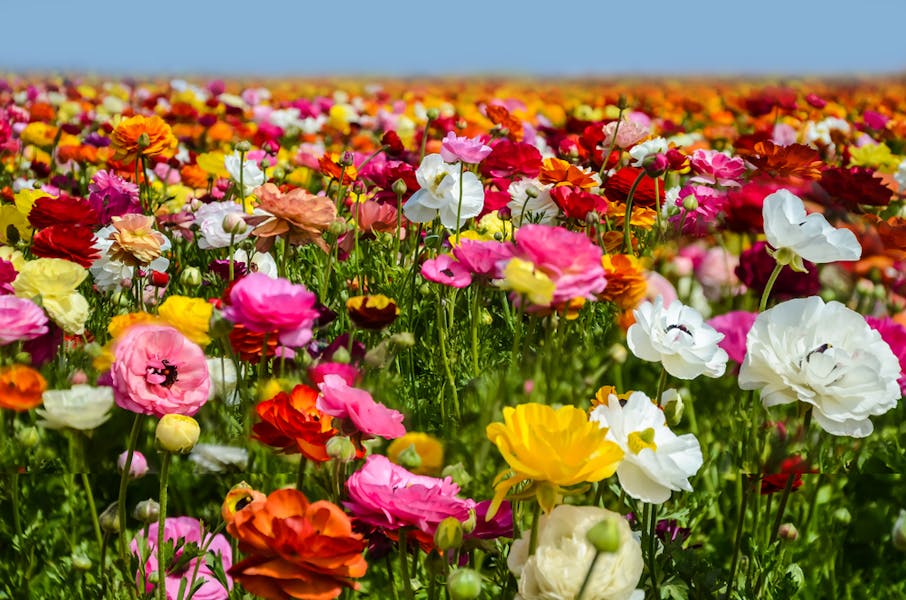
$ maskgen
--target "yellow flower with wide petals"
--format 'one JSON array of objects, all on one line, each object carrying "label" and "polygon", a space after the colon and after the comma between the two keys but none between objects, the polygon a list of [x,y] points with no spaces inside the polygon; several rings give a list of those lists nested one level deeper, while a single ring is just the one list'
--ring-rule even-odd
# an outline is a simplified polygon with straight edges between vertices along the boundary
[{"label": "yellow flower with wide petals", "polygon": [[574,406],[564,406],[558,409],[538,403],[528,403],[503,409],[504,423],[495,422],[488,425],[486,432],[511,468],[498,475],[495,485],[495,494],[488,515],[492,517],[509,491],[518,484],[528,481],[533,482],[532,490],[545,511],[550,511],[556,503],[562,487],[603,480],[615,472],[624,454],[617,444],[606,440],[607,430],[590,421],[586,412]]},{"label": "yellow flower with wide petals", "polygon": [[529,261],[513,257],[504,268],[504,278],[500,285],[504,289],[512,290],[525,296],[532,305],[546,306],[551,303],[556,286],[550,278],[540,270],[536,270],[534,264]]},{"label": "yellow flower with wide petals", "polygon": [[201,346],[205,346],[210,343],[211,339],[208,334],[210,326],[210,321],[213,314],[213,305],[203,299],[176,295],[171,295],[159,306],[158,315],[177,329],[193,342]]}]

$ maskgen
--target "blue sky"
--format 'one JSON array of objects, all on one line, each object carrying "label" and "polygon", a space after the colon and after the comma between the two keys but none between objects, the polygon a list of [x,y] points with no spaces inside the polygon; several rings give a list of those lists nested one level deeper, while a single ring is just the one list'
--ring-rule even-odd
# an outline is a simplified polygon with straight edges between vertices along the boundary
[{"label": "blue sky", "polygon": [[347,0],[343,1],[266,0],[262,2],[180,0],[118,1],[16,0],[3,3],[0,30],[0,71],[44,70],[127,75],[433,75],[488,74],[577,76],[643,74],[794,75],[906,73],[906,0],[865,0],[845,3],[832,0],[602,0],[585,2],[492,0],[418,1]]}]

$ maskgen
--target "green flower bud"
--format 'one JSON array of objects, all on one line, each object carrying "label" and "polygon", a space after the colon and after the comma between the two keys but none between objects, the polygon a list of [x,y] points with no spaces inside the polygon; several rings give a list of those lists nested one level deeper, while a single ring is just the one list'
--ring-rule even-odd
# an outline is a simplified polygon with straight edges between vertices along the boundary
[{"label": "green flower bud", "polygon": [[442,551],[446,551],[460,547],[463,541],[463,527],[461,522],[453,516],[443,519],[437,526],[434,537],[434,542],[437,548]]},{"label": "green flower bud", "polygon": [[72,563],[73,568],[82,571],[86,571],[90,570],[92,566],[92,562],[89,557],[79,551],[77,551],[72,553],[70,558]]},{"label": "green flower bud", "polygon": [[410,445],[401,452],[398,457],[398,464],[410,470],[416,469],[422,465],[422,458],[418,453],[414,445]]},{"label": "green flower bud", "polygon": [[185,268],[180,275],[179,279],[180,283],[188,287],[197,287],[201,285],[202,281],[202,276],[200,271],[197,267],[191,266]]},{"label": "green flower bud", "polygon": [[474,570],[470,569],[457,569],[447,578],[447,587],[452,600],[473,600],[479,597],[482,590],[482,579],[480,574]]},{"label": "green flower bud", "polygon": [[667,420],[670,425],[676,425],[681,421],[684,410],[684,404],[680,392],[675,389],[668,389],[661,396],[660,402]]},{"label": "green flower bud", "polygon": [[451,477],[454,482],[461,488],[468,486],[472,479],[471,475],[466,470],[462,463],[455,463],[457,464],[448,465],[444,467],[441,473],[442,478]]},{"label": "green flower bud", "polygon": [[427,118],[428,119],[432,121],[438,119],[440,114],[438,109],[436,108],[430,108],[426,110],[426,114]]},{"label": "green flower bud", "polygon": [[895,548],[906,553],[906,510],[900,510],[899,516],[894,525],[892,533],[892,541]]},{"label": "green flower bud", "polygon": [[160,507],[159,503],[152,499],[148,499],[138,503],[133,511],[132,517],[141,522],[150,524],[158,521],[160,512]]},{"label": "green flower bud", "polygon": [[797,540],[799,536],[798,529],[791,523],[784,523],[779,526],[778,531],[778,537],[782,540],[792,542]]},{"label": "green flower bud", "polygon": [[32,426],[31,427],[27,427],[20,430],[16,433],[16,438],[19,444],[26,449],[32,448],[40,441],[40,437],[36,427]]},{"label": "green flower bud", "polygon": [[621,545],[621,538],[619,525],[615,517],[610,516],[605,518],[590,528],[586,534],[586,538],[595,548],[597,552],[606,553],[613,553],[618,551]]},{"label": "green flower bud", "polygon": [[328,440],[325,447],[327,454],[332,458],[341,462],[348,462],[354,459],[356,455],[356,448],[349,438],[345,436],[337,435]]},{"label": "green flower bud", "polygon": [[339,347],[333,354],[332,361],[338,363],[349,363],[351,360],[351,356],[347,348],[343,347]]},{"label": "green flower bud", "polygon": [[248,153],[251,149],[251,143],[246,140],[242,140],[237,143],[233,148],[241,153]]},{"label": "green flower bud", "polygon": [[98,517],[100,527],[105,531],[109,533],[119,533],[121,528],[118,512],[118,502],[115,502],[110,505]]},{"label": "green flower bud", "polygon": [[397,196],[401,196],[405,195],[408,190],[407,186],[404,180],[401,178],[395,180],[392,184],[392,190]]}]

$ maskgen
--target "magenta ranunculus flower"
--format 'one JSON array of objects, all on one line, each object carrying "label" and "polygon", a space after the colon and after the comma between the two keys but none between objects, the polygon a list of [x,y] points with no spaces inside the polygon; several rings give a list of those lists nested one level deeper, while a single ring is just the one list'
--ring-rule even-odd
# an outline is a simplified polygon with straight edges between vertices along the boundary
[{"label": "magenta ranunculus flower", "polygon": [[866,317],[866,321],[871,328],[879,332],[882,338],[888,345],[899,361],[901,372],[898,382],[902,394],[906,397],[906,327],[895,321],[889,317],[880,318],[870,317]]},{"label": "magenta ranunculus flower", "polygon": [[8,295],[0,295],[0,347],[18,341],[31,340],[48,332],[48,317],[41,308],[29,299]]},{"label": "magenta ranunculus flower", "polygon": [[139,200],[139,190],[138,186],[104,170],[100,170],[92,178],[89,188],[89,202],[96,212],[100,223],[105,225],[110,223],[113,216],[121,216],[128,213],[141,213],[142,209]]},{"label": "magenta ranunculus flower", "polygon": [[468,270],[474,275],[487,278],[493,278],[499,275],[497,264],[502,261],[506,261],[513,256],[513,244],[495,241],[480,241],[462,238],[453,250],[453,254],[462,266]]},{"label": "magenta ranunculus flower", "polygon": [[115,402],[120,407],[133,412],[160,417],[166,414],[194,415],[207,400],[211,383],[205,355],[199,346],[191,341],[175,328],[161,325],[135,325],[127,330],[116,343],[111,373]]},{"label": "magenta ranunculus flower", "polygon": [[690,160],[690,165],[695,175],[688,181],[710,185],[719,185],[725,187],[740,187],[746,171],[745,162],[740,157],[731,157],[718,151],[699,149],[694,152]]},{"label": "magenta ranunculus flower", "polygon": [[365,524],[391,531],[396,531],[403,527],[415,528],[414,535],[424,544],[432,544],[435,531],[439,523],[444,519],[451,516],[464,522],[469,516],[469,511],[475,507],[474,501],[457,497],[460,487],[449,477],[443,479],[413,474],[401,466],[392,463],[387,457],[380,455],[369,455],[360,469],[349,477],[346,483],[350,499],[343,505],[352,515]]},{"label": "magenta ranunculus flower", "polygon": [[459,161],[466,163],[478,164],[492,152],[492,148],[486,145],[479,138],[470,138],[457,136],[454,132],[450,131],[442,141],[441,156],[445,162],[452,163]]},{"label": "magenta ranunculus flower", "polygon": [[240,324],[252,331],[260,333],[277,332],[279,343],[292,347],[301,347],[312,338],[312,327],[319,314],[315,307],[317,300],[315,294],[306,289],[304,285],[294,284],[283,278],[274,279],[262,273],[255,272],[244,277],[235,284],[230,292],[229,303],[223,310],[223,316],[230,321]]},{"label": "magenta ranunculus flower", "polygon": [[435,258],[426,260],[422,265],[421,270],[422,276],[427,280],[444,285],[457,288],[465,288],[470,284],[472,279],[470,271],[450,256],[446,254],[440,254]]},{"label": "magenta ranunculus flower", "polygon": [[[166,577],[166,592],[168,600],[175,600],[179,597],[180,587],[185,579],[186,589],[192,589],[190,581],[197,566],[196,581],[203,581],[202,586],[192,595],[193,600],[227,600],[229,593],[217,579],[203,557],[189,560],[183,564],[179,559],[184,550],[181,546],[171,564],[180,564],[177,570],[168,570]],[[208,544],[208,555],[222,563],[224,572],[228,571],[232,565],[233,559],[230,544],[223,534],[215,534],[211,540],[211,533],[207,532],[202,540],[202,524],[192,517],[172,517],[166,519],[164,527],[164,539],[176,543],[180,540],[184,541],[183,546],[193,542],[200,548]],[[146,544],[150,554],[145,562],[144,569],[136,574],[137,588],[147,594],[156,588],[150,580],[150,575],[158,570],[157,556],[158,523],[154,522],[148,528],[147,539],[143,540],[142,530],[132,541],[130,547],[132,554],[141,557],[141,546]],[[232,589],[232,579],[227,575],[228,586]]]},{"label": "magenta ranunculus flower", "polygon": [[707,324],[720,333],[724,334],[724,338],[717,344],[726,351],[730,359],[741,365],[744,360],[746,353],[746,338],[758,315],[757,313],[745,311],[734,311],[708,319]]},{"label": "magenta ranunculus flower", "polygon": [[358,432],[387,439],[394,439],[405,435],[406,431],[402,423],[405,415],[374,401],[370,393],[350,386],[342,376],[334,374],[327,374],[318,386],[321,392],[316,405],[318,410],[333,417],[349,420]]}]

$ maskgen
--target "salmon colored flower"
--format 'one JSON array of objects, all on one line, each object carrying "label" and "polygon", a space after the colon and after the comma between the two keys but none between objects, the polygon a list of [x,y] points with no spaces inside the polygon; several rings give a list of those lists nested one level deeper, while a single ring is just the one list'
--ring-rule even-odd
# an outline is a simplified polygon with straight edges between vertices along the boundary
[{"label": "salmon colored flower", "polygon": [[112,225],[115,229],[109,237],[113,242],[109,250],[110,260],[116,260],[133,267],[147,265],[160,256],[166,240],[162,234],[152,228],[154,221],[153,217],[135,213],[129,213],[122,216],[112,216]]},{"label": "salmon colored flower", "polygon": [[136,159],[139,155],[150,156],[164,155],[168,157],[173,155],[177,147],[178,142],[169,125],[160,117],[156,115],[149,117],[141,115],[136,115],[121,121],[115,128],[111,136],[111,141],[115,151],[114,159],[127,163]]},{"label": "salmon colored flower", "polygon": [[497,447],[510,467],[498,475],[495,484],[495,495],[487,515],[492,517],[509,491],[516,485],[530,480],[534,484],[524,492],[536,495],[543,508],[549,512],[556,503],[561,487],[600,481],[613,475],[623,457],[623,451],[615,443],[605,440],[607,431],[590,421],[585,411],[569,405],[557,409],[536,402],[503,409],[504,423],[495,422],[487,426],[487,436]]},{"label": "salmon colored flower", "polygon": [[257,498],[234,513],[227,525],[228,533],[239,540],[239,549],[247,556],[227,572],[248,591],[267,600],[328,600],[339,597],[344,588],[358,589],[354,580],[365,575],[367,564],[363,555],[366,544],[361,534],[353,533],[351,519],[337,506],[327,501],[310,502],[301,492],[293,489],[281,489],[272,493],[265,499]]},{"label": "salmon colored flower", "polygon": [[0,408],[12,410],[19,412],[29,410],[38,406],[42,403],[42,395],[47,387],[46,381],[39,372],[28,366],[17,364],[0,369]]},{"label": "salmon colored flower", "polygon": [[257,208],[269,216],[249,219],[249,223],[257,225],[251,234],[258,237],[258,251],[268,251],[274,244],[276,237],[283,236],[291,245],[300,245],[314,243],[327,253],[328,248],[322,234],[338,219],[335,205],[330,198],[313,195],[301,188],[294,189],[284,194],[273,183],[267,183],[252,192],[259,199]]},{"label": "salmon colored flower", "polygon": [[261,402],[256,407],[256,411],[261,421],[253,426],[253,437],[265,444],[282,449],[284,453],[300,453],[307,459],[319,462],[325,462],[330,459],[326,449],[326,444],[337,432],[332,423],[332,417],[319,411],[316,406],[318,391],[304,385],[296,385],[290,393],[281,392],[272,398]]}]

